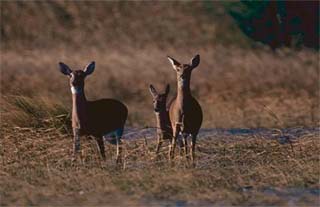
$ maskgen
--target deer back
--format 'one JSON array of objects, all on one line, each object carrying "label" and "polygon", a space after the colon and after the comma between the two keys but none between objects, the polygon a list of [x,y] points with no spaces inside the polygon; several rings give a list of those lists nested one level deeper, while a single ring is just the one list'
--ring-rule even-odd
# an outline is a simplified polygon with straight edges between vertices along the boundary
[{"label": "deer back", "polygon": [[123,127],[127,118],[128,113],[128,109],[124,104],[117,100],[111,99],[101,99],[94,101],[88,101],[88,110],[89,130],[90,134],[97,136],[101,136],[115,130]]}]

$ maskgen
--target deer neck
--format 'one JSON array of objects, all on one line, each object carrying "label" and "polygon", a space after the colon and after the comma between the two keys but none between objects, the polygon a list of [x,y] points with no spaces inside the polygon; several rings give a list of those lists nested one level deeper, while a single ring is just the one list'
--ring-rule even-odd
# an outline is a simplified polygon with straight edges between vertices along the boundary
[{"label": "deer neck", "polygon": [[166,131],[170,126],[169,121],[169,113],[166,109],[165,111],[156,112],[155,111],[157,124],[156,128],[157,126],[157,131],[160,132]]},{"label": "deer neck", "polygon": [[186,100],[190,98],[191,97],[190,86],[190,76],[184,80],[178,78],[177,83],[177,100],[178,104],[182,109]]},{"label": "deer neck", "polygon": [[87,101],[84,93],[84,89],[83,87],[81,88],[71,87],[72,97],[72,127],[85,130],[87,127],[87,105]]}]

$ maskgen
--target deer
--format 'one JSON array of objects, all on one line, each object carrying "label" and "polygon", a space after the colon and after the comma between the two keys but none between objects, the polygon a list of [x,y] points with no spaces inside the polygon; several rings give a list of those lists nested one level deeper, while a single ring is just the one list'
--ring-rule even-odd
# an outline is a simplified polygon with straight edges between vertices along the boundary
[{"label": "deer", "polygon": [[174,153],[176,145],[177,137],[182,134],[182,138],[186,159],[189,160],[188,151],[188,146],[187,139],[191,134],[191,151],[190,151],[192,163],[194,163],[195,155],[196,138],[201,127],[203,116],[202,110],[200,105],[196,99],[191,95],[190,86],[191,72],[199,65],[200,61],[200,56],[196,54],[191,60],[190,64],[182,64],[173,58],[167,55],[167,57],[176,73],[177,81],[177,94],[170,104],[169,109],[169,116],[172,127],[173,133],[172,142],[169,148],[169,160],[174,159]]},{"label": "deer", "polygon": [[121,102],[114,99],[101,99],[93,101],[87,101],[84,90],[84,85],[85,79],[88,75],[92,74],[95,68],[95,62],[93,61],[86,66],[83,70],[71,70],[69,66],[59,61],[59,68],[61,73],[69,77],[69,83],[71,88],[72,100],[72,117],[73,145],[73,160],[75,160],[80,150],[80,136],[85,135],[89,135],[94,137],[97,143],[102,159],[106,161],[104,141],[104,136],[107,134],[114,133],[116,137],[116,159],[118,164],[120,158],[121,148],[120,146],[125,124],[128,114],[128,108]]},{"label": "deer", "polygon": [[172,130],[171,123],[169,117],[169,112],[167,106],[167,99],[170,89],[169,83],[165,89],[165,93],[158,93],[154,86],[152,85],[148,86],[153,99],[153,105],[154,111],[156,118],[156,124],[157,138],[156,155],[158,155],[161,146],[164,140],[170,140],[171,143],[172,135]]}]

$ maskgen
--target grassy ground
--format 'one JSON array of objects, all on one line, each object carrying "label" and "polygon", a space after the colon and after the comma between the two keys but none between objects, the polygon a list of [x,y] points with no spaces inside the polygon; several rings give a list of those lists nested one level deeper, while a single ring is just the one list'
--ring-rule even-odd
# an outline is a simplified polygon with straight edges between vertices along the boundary
[{"label": "grassy ground", "polygon": [[[320,146],[317,134],[308,134],[296,140],[292,145],[288,144],[283,145],[272,139],[266,139],[260,136],[246,136],[242,135],[219,137],[214,135],[210,138],[200,139],[197,152],[196,168],[190,167],[183,158],[177,155],[174,166],[167,163],[166,156],[166,151],[165,147],[160,158],[155,160],[154,150],[155,146],[154,139],[146,139],[128,140],[124,145],[124,164],[117,167],[111,158],[115,151],[113,146],[107,145],[108,159],[106,163],[99,161],[96,145],[94,141],[87,139],[82,140],[82,148],[83,162],[72,163],[70,159],[71,148],[72,138],[53,129],[11,128],[6,128],[1,139],[1,201],[0,205],[123,205],[160,205],[166,203],[182,202],[186,205],[223,205],[289,205],[290,199],[282,194],[265,193],[269,186],[284,192],[289,188],[306,189],[319,189],[318,179],[320,171],[318,154]],[[314,205],[319,204],[318,196],[314,194],[301,194],[295,196],[294,205]]]}]

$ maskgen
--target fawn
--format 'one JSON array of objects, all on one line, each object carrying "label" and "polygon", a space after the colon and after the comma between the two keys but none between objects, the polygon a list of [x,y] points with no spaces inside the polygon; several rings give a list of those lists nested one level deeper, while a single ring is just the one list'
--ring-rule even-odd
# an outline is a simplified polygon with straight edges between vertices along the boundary
[{"label": "fawn", "polygon": [[169,117],[169,113],[167,107],[167,98],[170,90],[170,86],[168,85],[167,85],[164,93],[158,93],[152,84],[148,87],[153,98],[153,102],[154,112],[156,116],[156,120],[157,126],[156,124],[157,136],[157,141],[156,154],[158,154],[163,140],[170,140],[171,142],[172,136],[172,132],[171,123]]}]

